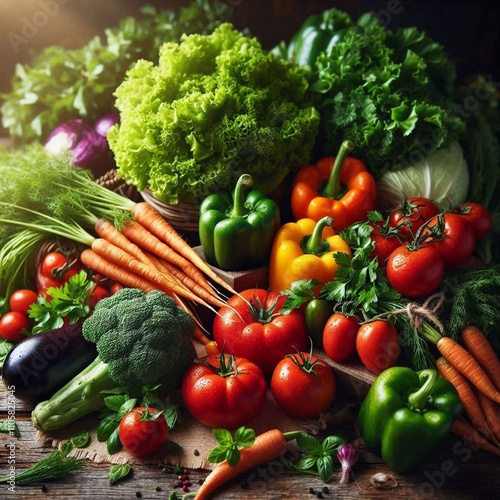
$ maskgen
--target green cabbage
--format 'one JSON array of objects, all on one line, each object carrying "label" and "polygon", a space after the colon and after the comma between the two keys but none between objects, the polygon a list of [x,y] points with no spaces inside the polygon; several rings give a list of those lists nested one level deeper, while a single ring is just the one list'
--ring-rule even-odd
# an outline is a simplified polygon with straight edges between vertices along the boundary
[{"label": "green cabbage", "polygon": [[403,193],[406,197],[424,197],[433,201],[444,211],[466,201],[469,185],[469,172],[467,163],[464,157],[462,149],[457,141],[446,148],[441,148],[413,165],[399,168],[384,173],[377,183],[377,195],[381,205],[385,208],[390,208],[400,204]]},{"label": "green cabbage", "polygon": [[198,202],[214,190],[229,189],[244,171],[252,175],[255,188],[268,192],[278,187],[287,175],[308,163],[319,125],[319,114],[311,103],[306,70],[263,49],[257,39],[245,36],[228,23],[224,23],[209,35],[195,34],[183,37],[180,43],[168,42],[161,47],[158,65],[141,59],[129,70],[126,78],[116,91],[116,106],[120,113],[120,123],[108,132],[108,139],[116,160],[119,176],[139,190],[147,188],[159,199],[171,204]]}]

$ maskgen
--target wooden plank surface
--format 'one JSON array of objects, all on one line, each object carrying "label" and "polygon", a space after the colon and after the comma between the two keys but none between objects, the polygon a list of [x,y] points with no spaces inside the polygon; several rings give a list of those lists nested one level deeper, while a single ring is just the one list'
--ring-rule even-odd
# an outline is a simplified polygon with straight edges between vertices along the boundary
[{"label": "wooden plank surface", "polygon": [[[311,476],[290,476],[278,467],[263,466],[232,481],[218,491],[213,499],[278,499],[283,498],[306,499],[316,498],[309,489],[321,490],[325,485],[330,493],[322,493],[323,498],[349,499],[358,497],[393,499],[413,498],[482,499],[494,498],[500,487],[500,461],[497,457],[472,448],[451,435],[425,464],[411,473],[401,474],[392,473],[378,457],[362,448],[350,484],[339,484],[340,465],[336,465],[334,477],[331,483],[326,485],[319,479]],[[171,491],[183,492],[174,486],[178,476],[163,466],[147,465],[133,465],[133,475],[117,484],[110,487],[108,479],[110,464],[98,464],[86,461],[82,470],[73,473],[64,480],[26,487],[16,486],[15,493],[27,498],[131,498],[165,499]],[[0,476],[6,476],[9,471],[8,461],[14,458],[16,471],[20,472],[53,451],[51,447],[39,442],[30,420],[30,408],[17,401],[14,410],[10,404],[10,411],[14,413],[21,435],[18,440],[6,434],[0,434]],[[358,403],[339,396],[335,401],[333,414],[345,415],[338,420],[329,421],[324,434],[342,434],[350,438],[356,438],[356,428],[355,417]],[[371,476],[380,472],[391,474],[397,482],[397,487],[390,490],[375,489],[370,482]],[[189,472],[193,492],[197,489],[199,481],[207,475],[207,471],[194,470]],[[0,394],[0,420],[6,419],[8,413],[6,392],[2,386]],[[0,485],[0,498],[8,498],[9,485]],[[11,443],[15,443],[15,451],[11,452]]]}]

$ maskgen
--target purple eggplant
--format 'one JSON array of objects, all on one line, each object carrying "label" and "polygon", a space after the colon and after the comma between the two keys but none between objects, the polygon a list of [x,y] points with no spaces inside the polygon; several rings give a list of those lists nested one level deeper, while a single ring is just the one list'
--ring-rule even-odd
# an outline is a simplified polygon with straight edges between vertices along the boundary
[{"label": "purple eggplant", "polygon": [[82,322],[66,326],[47,332],[28,337],[19,342],[9,353],[4,362],[2,376],[5,386],[13,389],[16,398],[31,404],[47,399],[93,361],[97,356],[97,351],[94,343],[85,340],[82,334]]}]

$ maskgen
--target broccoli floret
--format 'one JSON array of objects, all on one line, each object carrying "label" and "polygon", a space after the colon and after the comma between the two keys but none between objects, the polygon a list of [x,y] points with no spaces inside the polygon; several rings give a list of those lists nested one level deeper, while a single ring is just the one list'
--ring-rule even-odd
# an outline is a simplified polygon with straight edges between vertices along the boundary
[{"label": "broccoli floret", "polygon": [[123,387],[131,393],[140,393],[141,387],[161,384],[163,389],[177,389],[180,385],[184,372],[197,356],[192,341],[195,325],[193,319],[166,294],[156,290],[146,293],[138,289],[125,288],[98,303],[92,315],[84,321],[82,330],[85,338],[96,344],[98,356],[91,364],[49,399],[38,404],[32,412],[32,421],[38,429],[47,431],[59,429],[80,417],[100,409],[104,404],[105,391]]}]

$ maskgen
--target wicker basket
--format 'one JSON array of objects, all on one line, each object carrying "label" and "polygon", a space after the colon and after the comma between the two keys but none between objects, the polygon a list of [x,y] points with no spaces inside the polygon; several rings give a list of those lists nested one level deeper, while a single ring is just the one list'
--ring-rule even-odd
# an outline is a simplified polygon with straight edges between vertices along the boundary
[{"label": "wicker basket", "polygon": [[199,205],[193,204],[180,204],[174,205],[168,204],[157,199],[148,189],[144,189],[140,193],[145,201],[157,209],[160,214],[177,230],[184,232],[197,233],[199,228]]},{"label": "wicker basket", "polygon": [[105,174],[97,179],[96,178],[96,183],[113,191],[117,192],[126,197],[132,200],[137,202],[141,200],[141,197],[135,186],[130,185],[126,184],[124,180],[119,177],[115,169],[111,169]]}]

